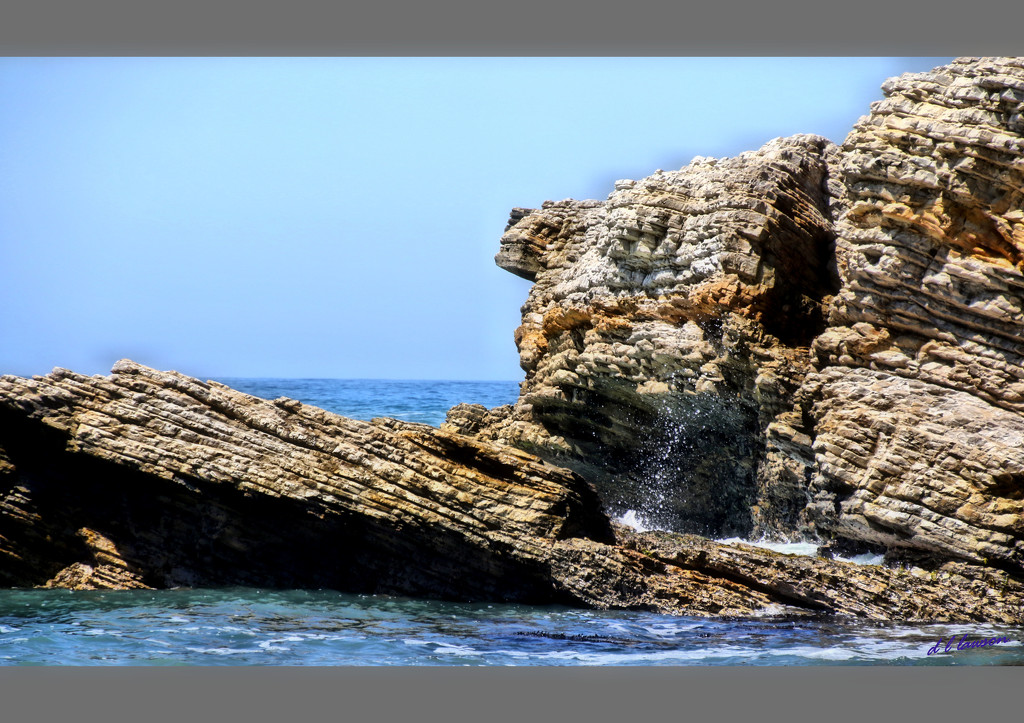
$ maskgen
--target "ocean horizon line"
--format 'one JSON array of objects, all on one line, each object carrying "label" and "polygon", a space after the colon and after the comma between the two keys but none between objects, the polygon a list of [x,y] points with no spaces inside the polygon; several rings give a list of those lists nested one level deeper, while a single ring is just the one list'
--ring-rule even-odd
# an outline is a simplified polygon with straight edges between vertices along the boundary
[{"label": "ocean horizon line", "polygon": [[287,376],[268,376],[200,375],[195,378],[201,377],[217,381],[222,380],[239,380],[250,381],[273,380],[316,381],[384,382],[418,382],[441,383],[512,383],[519,384],[523,380],[509,379],[461,379],[411,378],[379,378],[357,377],[309,377]]}]

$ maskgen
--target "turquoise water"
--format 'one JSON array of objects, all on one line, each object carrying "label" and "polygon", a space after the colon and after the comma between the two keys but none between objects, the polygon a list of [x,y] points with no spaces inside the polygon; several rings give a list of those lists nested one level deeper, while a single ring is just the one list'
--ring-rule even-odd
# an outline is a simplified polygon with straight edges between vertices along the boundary
[{"label": "turquoise water", "polygon": [[[938,665],[1024,665],[1024,626],[986,625],[901,625],[821,618],[710,619],[617,611],[600,611],[504,604],[467,604],[303,590],[276,591],[236,588],[118,591],[0,590],[0,665],[243,665],[332,666],[336,665],[497,666]],[[386,416],[439,425],[448,408],[459,402],[475,402],[490,407],[514,402],[519,390],[517,382],[439,382],[340,380],[219,379],[242,391],[266,398],[286,396],[358,419]],[[926,655],[937,641],[967,634],[969,640],[1004,636],[1013,641],[991,647]]]},{"label": "turquoise water", "polygon": [[[111,591],[23,590],[0,591],[0,663],[48,665],[433,665],[457,666],[590,665],[964,665],[1024,664],[1021,629],[996,625],[897,625],[829,620],[716,619],[503,604],[462,604],[377,596],[348,595],[327,591],[263,591],[252,589]],[[968,633],[968,639],[1006,635],[1014,643],[929,656],[926,651],[941,638]]]}]

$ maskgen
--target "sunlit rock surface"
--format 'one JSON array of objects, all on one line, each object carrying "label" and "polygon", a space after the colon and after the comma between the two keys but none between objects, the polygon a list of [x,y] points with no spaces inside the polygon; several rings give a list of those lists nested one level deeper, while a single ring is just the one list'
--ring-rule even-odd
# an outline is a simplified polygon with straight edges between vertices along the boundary
[{"label": "sunlit rock surface", "polygon": [[774,140],[759,150],[728,159],[697,159],[678,171],[660,171],[640,181],[620,181],[606,201],[564,201],[513,211],[495,261],[511,272],[534,280],[515,338],[526,375],[522,395],[515,407],[487,412],[457,406],[448,417],[453,429],[519,446],[591,479],[614,514],[635,509],[661,527],[706,535],[815,539],[846,549],[889,550],[890,559],[960,560],[1020,573],[1024,570],[1024,175],[1024,65],[1020,59],[965,59],[927,73],[909,74],[885,82],[884,93],[840,147],[810,135]]},{"label": "sunlit rock surface", "polygon": [[[800,136],[773,142],[732,159],[697,159],[681,171],[660,172],[640,181],[621,181],[606,201],[546,203],[539,211],[514,210],[496,261],[501,266],[535,281],[515,336],[526,377],[523,393],[512,414],[475,430],[488,438],[504,440],[576,470],[594,482],[615,513],[631,507],[675,529],[711,535],[748,535],[766,527],[797,531],[806,498],[801,466],[779,451],[801,433],[767,437],[765,427],[792,414],[790,398],[811,368],[810,342],[823,328],[827,301],[838,288],[826,182],[835,146],[821,137]],[[459,429],[471,422],[456,411],[448,421]]]},{"label": "sunlit rock surface", "polygon": [[590,487],[577,476],[520,452],[397,420],[356,421],[287,399],[266,401],[173,372],[161,372],[124,360],[108,376],[87,377],[63,370],[31,379],[0,377],[0,444],[4,450],[0,475],[0,582],[9,586],[41,585],[83,587],[237,585],[334,588],[357,592],[397,592],[453,598],[543,599],[555,598],[544,564],[552,542],[572,535],[611,541],[611,530]]},{"label": "sunlit rock surface", "polygon": [[814,341],[816,372],[806,380],[803,407],[813,419],[815,460],[808,513],[819,529],[833,536],[990,564],[1018,572],[1024,569],[1024,171],[1024,59],[964,59],[930,73],[900,76],[884,83],[885,97],[846,139],[837,168],[837,262],[843,285],[830,310],[830,328]]}]

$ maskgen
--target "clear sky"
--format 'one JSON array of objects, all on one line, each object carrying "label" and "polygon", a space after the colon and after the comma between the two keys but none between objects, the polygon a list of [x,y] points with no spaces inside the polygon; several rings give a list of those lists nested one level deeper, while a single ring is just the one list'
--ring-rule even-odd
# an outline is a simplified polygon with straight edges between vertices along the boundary
[{"label": "clear sky", "polygon": [[0,58],[0,374],[44,374],[57,365],[88,374],[106,373],[120,357],[205,378],[250,376],[435,379],[522,379],[512,335],[530,284],[496,267],[492,261],[511,208],[567,198],[606,198],[616,180],[684,166],[695,156],[731,156],[780,136],[814,132],[839,143],[881,93],[879,86],[888,76],[931,69],[948,58],[71,58]]}]

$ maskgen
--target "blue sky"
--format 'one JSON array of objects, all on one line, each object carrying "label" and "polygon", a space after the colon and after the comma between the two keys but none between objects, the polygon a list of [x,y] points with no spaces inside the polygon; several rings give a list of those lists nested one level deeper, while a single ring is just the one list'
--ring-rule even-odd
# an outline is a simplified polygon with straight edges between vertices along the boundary
[{"label": "blue sky", "polygon": [[119,357],[206,378],[251,376],[436,379],[522,379],[512,335],[530,285],[492,263],[510,208],[566,198],[605,198],[616,180],[681,167],[697,155],[731,156],[779,136],[815,132],[840,143],[892,75],[931,69],[947,58],[0,58],[0,374],[44,374],[57,365],[88,374],[106,373]]}]

